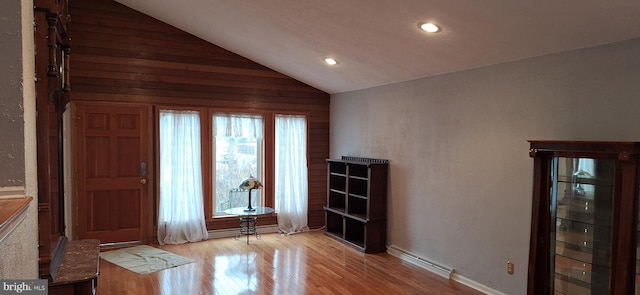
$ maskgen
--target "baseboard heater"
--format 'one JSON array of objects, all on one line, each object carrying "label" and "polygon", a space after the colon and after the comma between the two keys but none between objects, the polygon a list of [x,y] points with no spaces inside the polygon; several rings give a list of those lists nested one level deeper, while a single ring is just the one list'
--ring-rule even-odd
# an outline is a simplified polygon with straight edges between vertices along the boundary
[{"label": "baseboard heater", "polygon": [[447,279],[451,279],[454,273],[454,269],[443,266],[434,262],[430,261],[415,254],[393,245],[392,245],[387,248],[387,252],[390,254],[410,263],[414,264],[425,269],[443,277]]},{"label": "baseboard heater", "polygon": [[[239,233],[239,228],[231,228],[229,229],[213,230],[209,230],[208,233],[209,236],[208,239],[225,238],[230,237],[234,237]],[[275,233],[279,232],[277,225],[265,225],[263,226],[257,226],[257,230],[259,234]]]}]

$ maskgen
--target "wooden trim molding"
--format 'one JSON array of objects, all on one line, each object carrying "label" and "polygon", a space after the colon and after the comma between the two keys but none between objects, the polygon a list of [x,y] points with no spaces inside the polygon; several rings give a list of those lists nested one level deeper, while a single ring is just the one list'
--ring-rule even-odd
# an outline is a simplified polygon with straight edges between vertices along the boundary
[{"label": "wooden trim molding", "polygon": [[29,205],[33,199],[32,197],[23,197],[25,198],[4,199],[0,199],[0,242],[2,242],[20,223],[26,216],[27,209]]},{"label": "wooden trim molding", "polygon": [[14,187],[4,187],[0,188],[0,199],[9,199],[24,198],[25,196],[25,191],[24,186],[16,186]]}]

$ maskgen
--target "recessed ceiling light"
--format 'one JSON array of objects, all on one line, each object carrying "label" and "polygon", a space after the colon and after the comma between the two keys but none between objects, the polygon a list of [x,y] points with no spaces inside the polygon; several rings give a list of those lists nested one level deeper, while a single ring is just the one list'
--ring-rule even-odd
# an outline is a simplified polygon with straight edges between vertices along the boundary
[{"label": "recessed ceiling light", "polygon": [[325,58],[324,61],[329,65],[336,65],[338,62],[333,58]]},{"label": "recessed ceiling light", "polygon": [[433,33],[438,32],[440,31],[440,27],[435,24],[431,23],[422,23],[420,26],[421,29],[427,32]]}]

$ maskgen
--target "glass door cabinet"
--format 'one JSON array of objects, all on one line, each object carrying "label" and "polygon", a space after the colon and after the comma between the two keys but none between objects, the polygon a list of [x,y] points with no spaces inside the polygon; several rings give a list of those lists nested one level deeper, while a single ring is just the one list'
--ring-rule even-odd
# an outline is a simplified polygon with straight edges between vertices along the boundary
[{"label": "glass door cabinet", "polygon": [[551,294],[555,295],[612,294],[640,294],[640,264],[637,259],[638,239],[638,208],[639,188],[638,173],[640,157],[640,143],[628,142],[530,141],[530,155],[534,160],[534,181],[528,282],[527,291],[529,295]]}]

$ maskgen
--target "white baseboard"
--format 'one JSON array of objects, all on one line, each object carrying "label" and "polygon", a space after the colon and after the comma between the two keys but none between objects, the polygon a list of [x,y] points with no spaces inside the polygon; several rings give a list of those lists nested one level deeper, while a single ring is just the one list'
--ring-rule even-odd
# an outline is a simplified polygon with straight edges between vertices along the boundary
[{"label": "white baseboard", "polygon": [[457,274],[453,274],[452,280],[453,280],[474,289],[489,295],[507,295],[507,294],[496,290],[484,285]]},{"label": "white baseboard", "polygon": [[[236,237],[239,231],[239,228],[231,228],[233,229],[210,230],[208,232],[209,236],[208,239],[225,238],[232,237]],[[276,233],[280,232],[277,225],[266,225],[264,226],[257,226],[257,230],[259,234]]]},{"label": "white baseboard", "polygon": [[391,245],[387,249],[387,253],[408,262],[418,266],[433,273],[443,277],[443,278],[452,280],[489,295],[508,295],[479,283],[457,274],[453,268],[447,267],[430,261],[410,252],[396,246]]}]

